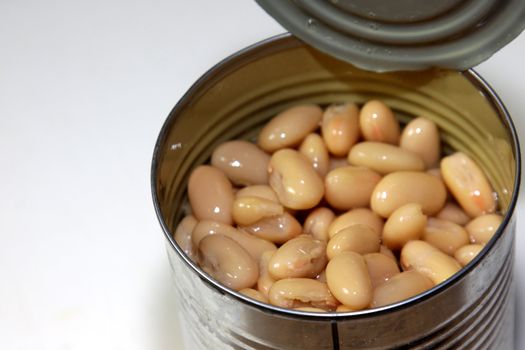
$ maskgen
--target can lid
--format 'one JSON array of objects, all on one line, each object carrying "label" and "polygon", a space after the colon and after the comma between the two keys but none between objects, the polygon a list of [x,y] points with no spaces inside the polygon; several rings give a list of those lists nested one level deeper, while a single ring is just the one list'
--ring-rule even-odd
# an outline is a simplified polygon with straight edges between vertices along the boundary
[{"label": "can lid", "polygon": [[479,64],[520,34],[525,27],[525,0],[442,0],[438,1],[398,0],[256,0],[260,6],[288,30],[302,40],[324,52],[364,69],[376,71],[419,70],[431,67],[439,67],[457,70],[464,70]]}]

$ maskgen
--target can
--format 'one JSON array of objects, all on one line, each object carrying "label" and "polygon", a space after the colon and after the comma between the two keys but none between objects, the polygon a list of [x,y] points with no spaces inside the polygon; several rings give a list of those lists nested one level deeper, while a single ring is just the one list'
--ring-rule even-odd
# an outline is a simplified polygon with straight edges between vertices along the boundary
[{"label": "can", "polygon": [[[314,49],[286,33],[258,43],[231,56],[219,63],[200,78],[181,99],[171,112],[162,128],[154,150],[151,182],[154,205],[166,239],[166,247],[175,283],[175,296],[180,305],[182,321],[193,349],[384,349],[399,348],[514,349],[514,285],[513,274],[514,244],[516,220],[514,215],[519,187],[521,165],[518,139],[511,119],[498,97],[476,72],[469,70],[462,72],[439,69],[411,72],[374,73],[362,70]],[[214,148],[225,140],[240,139],[253,140],[264,123],[282,109],[301,103],[325,105],[350,101],[360,104],[373,98],[381,99],[393,109],[403,124],[420,114],[432,120],[440,127],[445,152],[460,150],[472,157],[486,173],[498,196],[500,209],[504,216],[502,224],[492,239],[477,257],[458,273],[443,283],[422,294],[401,302],[375,309],[349,313],[316,313],[283,309],[255,301],[216,282],[186,256],[173,239],[175,227],[188,209],[186,187],[191,170],[208,160]]]}]

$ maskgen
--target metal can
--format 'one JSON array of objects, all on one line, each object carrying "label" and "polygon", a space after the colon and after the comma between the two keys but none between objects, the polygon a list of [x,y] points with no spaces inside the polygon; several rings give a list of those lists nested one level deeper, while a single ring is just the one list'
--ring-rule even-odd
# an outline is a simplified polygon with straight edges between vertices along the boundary
[{"label": "metal can", "polygon": [[[516,132],[507,111],[491,88],[472,70],[462,72],[434,69],[418,72],[375,73],[361,70],[313,49],[292,36],[286,34],[263,41],[233,55],[216,65],[196,82],[173,109],[161,130],[153,155],[151,183],[155,208],[165,236],[168,255],[175,282],[174,298],[178,299],[184,324],[193,348],[204,349],[374,349],[411,348],[512,349],[514,342],[514,292],[513,269],[515,228],[516,222],[514,214],[518,194],[520,174],[520,152]],[[424,293],[407,300],[380,308],[348,313],[317,313],[287,310],[255,301],[216,282],[187,257],[174,241],[173,231],[187,209],[186,186],[192,169],[208,160],[213,150],[218,144],[231,139],[253,139],[265,122],[279,111],[292,105],[308,102],[322,105],[351,101],[361,104],[372,98],[380,98],[392,108],[403,124],[420,114],[432,120],[440,127],[446,152],[459,149],[471,156],[483,168],[497,193],[504,220],[494,237],[476,258],[452,278]]]}]

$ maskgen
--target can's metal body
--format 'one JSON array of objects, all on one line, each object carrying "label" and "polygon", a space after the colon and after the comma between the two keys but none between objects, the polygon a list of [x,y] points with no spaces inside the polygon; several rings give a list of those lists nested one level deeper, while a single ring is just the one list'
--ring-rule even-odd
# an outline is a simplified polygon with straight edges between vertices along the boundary
[{"label": "can's metal body", "polygon": [[[152,187],[155,206],[167,240],[167,249],[175,283],[174,297],[179,300],[182,322],[193,349],[375,349],[400,348],[512,349],[514,342],[514,299],[513,268],[515,226],[514,210],[519,186],[520,155],[518,143],[512,122],[495,94],[474,72],[429,71],[380,74],[362,71],[316,51],[291,36],[283,35],[257,44],[232,56],[211,69],[193,86],[172,111],[161,132],[155,150],[152,169]],[[226,140],[236,138],[252,139],[265,122],[283,108],[302,102],[324,104],[351,101],[361,104],[370,98],[380,98],[392,107],[401,121],[405,122],[416,116],[423,115],[435,121],[441,129],[446,152],[452,149],[462,150],[475,159],[485,171],[499,196],[500,209],[504,215],[504,223],[477,258],[446,282],[414,298],[378,309],[349,313],[331,313],[321,314],[286,310],[256,302],[220,285],[200,270],[178,247],[172,237],[175,227],[187,208],[185,190],[188,177],[194,167],[206,161],[215,147]]]}]

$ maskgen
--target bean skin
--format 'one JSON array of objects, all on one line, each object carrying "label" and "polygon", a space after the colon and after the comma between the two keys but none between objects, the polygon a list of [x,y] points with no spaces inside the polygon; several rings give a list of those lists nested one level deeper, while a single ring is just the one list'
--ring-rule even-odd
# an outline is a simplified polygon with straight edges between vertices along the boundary
[{"label": "bean skin", "polygon": [[353,225],[343,229],[336,233],[330,240],[327,245],[326,251],[327,253],[328,259],[332,259],[337,255],[347,251],[352,251],[360,254],[364,254],[376,252],[379,252],[380,246],[380,240],[378,235],[369,226],[359,225]]},{"label": "bean skin", "polygon": [[454,259],[428,243],[420,240],[407,242],[401,251],[401,265],[404,271],[414,269],[432,280],[436,285],[448,279],[461,269],[461,265]]},{"label": "bean skin", "polygon": [[373,289],[389,280],[393,276],[400,273],[399,268],[395,260],[383,254],[379,253],[371,253],[363,256],[365,260]]},{"label": "bean skin", "polygon": [[252,185],[254,186],[249,186],[239,189],[236,194],[236,198],[249,197],[258,197],[269,200],[275,202],[280,202],[275,192],[271,188],[270,186],[266,185]]},{"label": "bean skin", "polygon": [[312,166],[315,170],[320,176],[324,177],[328,171],[330,163],[329,153],[325,144],[322,138],[317,133],[312,133],[307,136],[302,143],[298,151],[305,156],[310,162]]},{"label": "bean skin", "polygon": [[325,198],[332,207],[339,210],[348,210],[352,208],[363,207],[369,206],[370,198],[374,188],[381,179],[379,174],[365,167],[360,167],[346,166],[330,171],[325,178]]},{"label": "bean skin", "polygon": [[410,298],[431,289],[434,285],[431,279],[420,273],[414,270],[406,271],[393,276],[387,281],[374,289],[373,299],[371,304],[371,308],[379,307],[399,302]]},{"label": "bean skin", "polygon": [[420,117],[414,119],[406,125],[400,139],[400,147],[419,155],[424,162],[427,168],[435,167],[439,164],[441,149],[441,145],[439,131],[435,123],[425,118]]},{"label": "bean skin", "polygon": [[314,278],[325,268],[327,260],[326,253],[326,243],[316,240],[309,236],[302,235],[290,240],[277,249],[270,260],[268,269],[271,275],[276,279],[305,277],[310,278]]},{"label": "bean skin", "polygon": [[458,225],[450,221],[433,218],[429,218],[423,233],[422,239],[447,254],[453,256],[456,251],[463,246],[467,245],[469,242],[468,235],[465,229]]},{"label": "bean skin", "polygon": [[275,251],[276,247],[275,244],[263,239],[254,236],[228,225],[217,222],[204,220],[199,222],[195,227],[192,233],[192,241],[195,247],[199,247],[201,240],[210,235],[220,234],[229,237],[238,243],[258,262],[262,254],[266,251]]},{"label": "bean skin", "polygon": [[400,207],[393,212],[387,220],[384,226],[382,237],[383,244],[389,248],[395,250],[400,250],[408,241],[419,239],[422,235],[427,222],[427,216],[423,214],[421,204],[410,203]]},{"label": "bean skin", "polygon": [[396,172],[386,176],[379,182],[375,188],[371,198],[371,206],[372,210],[383,217],[387,218],[397,209],[405,204],[414,203],[420,204],[425,215],[433,216],[439,212],[444,206],[446,199],[446,190],[444,184],[437,178],[431,175],[420,172]]},{"label": "bean skin", "polygon": [[331,292],[338,301],[354,310],[361,310],[367,307],[372,300],[373,291],[365,260],[360,254],[353,252],[344,252],[334,257],[328,264],[326,268],[326,276],[328,286]]},{"label": "bean skin", "polygon": [[240,225],[239,229],[252,235],[277,244],[281,244],[301,234],[302,230],[301,224],[295,218],[295,217],[286,212],[284,214],[264,218],[250,225]]},{"label": "bean skin", "polygon": [[197,251],[192,241],[192,232],[194,228],[197,224],[197,221],[194,216],[188,215],[182,219],[178,225],[174,234],[174,238],[176,242],[179,246],[190,259],[195,262],[198,256]]},{"label": "bean skin", "polygon": [[479,244],[470,244],[462,247],[457,250],[454,255],[455,259],[463,266],[465,266],[477,256],[483,248],[483,245]]},{"label": "bean skin", "polygon": [[336,233],[345,228],[356,224],[360,224],[368,226],[380,237],[383,230],[383,219],[371,210],[367,208],[357,208],[349,211],[337,217],[330,225],[328,231],[329,237],[332,238]]},{"label": "bean skin", "polygon": [[501,224],[503,219],[501,215],[495,214],[486,214],[478,217],[474,219],[467,224],[465,228],[467,230],[469,237],[471,243],[485,244],[490,241],[493,236]]},{"label": "bean skin", "polygon": [[203,165],[198,167],[190,174],[188,185],[188,195],[193,214],[198,220],[211,220],[228,224],[233,222],[231,211],[234,198],[233,188],[231,183],[222,171],[212,166]]},{"label": "bean skin", "polygon": [[320,201],[324,194],[324,185],[322,180],[312,167],[306,158],[298,152],[290,149],[285,149],[275,152],[271,158],[269,168],[269,184],[276,193],[281,203],[285,206],[292,209],[309,209],[315,207]]},{"label": "bean skin", "polygon": [[248,253],[235,241],[223,235],[211,235],[202,239],[199,245],[199,259],[201,268],[218,281],[226,286],[235,290],[240,290],[253,286],[257,281],[259,272],[257,264]]},{"label": "bean skin", "polygon": [[398,171],[421,171],[425,169],[425,165],[422,159],[416,154],[396,146],[388,144],[376,142],[362,142],[355,145],[351,150],[348,156],[348,161],[351,165],[367,167],[381,174],[386,174]]},{"label": "bean skin", "polygon": [[284,209],[282,205],[273,201],[257,197],[245,197],[236,198],[233,203],[232,215],[235,222],[240,225],[249,225],[267,217],[278,215],[282,215],[284,213]]},{"label": "bean skin", "polygon": [[304,278],[287,278],[275,282],[270,290],[269,297],[270,303],[277,306],[287,308],[313,307],[329,311],[335,310],[338,304],[337,300],[332,295],[326,284],[312,279]]},{"label": "bean skin", "polygon": [[362,134],[365,140],[370,141],[382,142],[396,145],[399,143],[400,133],[400,127],[391,109],[382,102],[377,100],[371,100],[362,107],[360,114],[360,125]]},{"label": "bean skin", "polygon": [[389,248],[384,245],[381,245],[380,248],[380,253],[392,259],[397,262],[397,260],[393,252]]},{"label": "bean skin", "polygon": [[275,280],[268,271],[269,262],[275,251],[265,251],[261,256],[259,262],[259,277],[257,283],[257,290],[262,293],[265,298],[268,299],[270,290]]},{"label": "bean skin", "polygon": [[306,105],[295,106],[285,110],[274,117],[261,131],[258,138],[258,144],[264,151],[272,153],[280,149],[289,147],[293,147],[300,144],[303,139],[310,133],[317,129],[321,120],[323,112],[319,106],[306,104]]},{"label": "bean skin", "polygon": [[239,292],[253,299],[264,303],[268,303],[268,300],[266,296],[257,290],[250,288],[244,288],[246,289],[241,289]]},{"label": "bean skin", "polygon": [[311,236],[316,239],[327,242],[329,238],[328,234],[328,230],[330,225],[333,221],[335,219],[335,215],[333,211],[325,207],[320,207],[315,209],[309,214],[305,220],[303,227],[303,233]]},{"label": "bean skin", "polygon": [[459,225],[464,226],[468,223],[471,219],[459,206],[451,202],[447,202],[443,208],[440,212],[436,214],[436,218],[440,219],[445,220],[451,221]]},{"label": "bean skin", "polygon": [[441,160],[441,172],[445,183],[455,198],[467,214],[472,217],[493,213],[496,209],[496,203],[491,185],[485,175],[476,163],[464,153],[457,152],[452,155],[446,157]]},{"label": "bean skin", "polygon": [[271,157],[256,146],[256,145],[250,142],[239,140],[235,140],[226,142],[218,146],[214,151],[211,158],[211,164],[224,172],[229,179],[235,184],[240,185],[266,184],[268,181],[267,169],[270,158]]},{"label": "bean skin", "polygon": [[324,141],[330,153],[338,157],[347,155],[350,149],[357,141],[360,135],[359,126],[359,111],[356,105],[351,103],[340,105],[333,105],[328,107],[323,114],[322,120],[321,131]]}]

